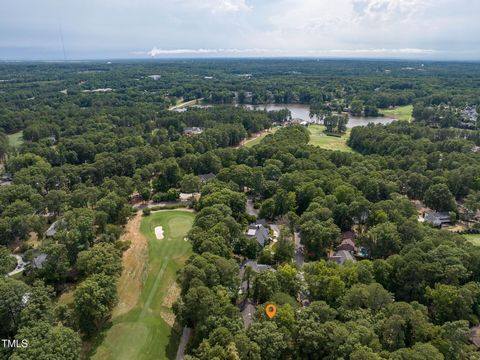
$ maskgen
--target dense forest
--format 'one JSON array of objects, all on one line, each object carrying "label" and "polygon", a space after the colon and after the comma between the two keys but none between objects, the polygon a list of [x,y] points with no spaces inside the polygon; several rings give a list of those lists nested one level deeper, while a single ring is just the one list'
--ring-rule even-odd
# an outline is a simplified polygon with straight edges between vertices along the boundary
[{"label": "dense forest", "polygon": [[[470,328],[480,324],[480,249],[461,235],[420,222],[416,202],[436,211],[448,213],[451,222],[470,222],[472,231],[480,232],[475,219],[480,207],[480,133],[476,123],[464,120],[465,110],[480,104],[480,64],[364,61],[268,60],[189,60],[119,63],[0,64],[0,152],[3,175],[0,194],[0,339],[30,339],[28,348],[0,349],[0,357],[7,359],[87,359],[98,338],[109,325],[112,310],[118,301],[117,285],[122,269],[122,254],[131,244],[121,238],[125,226],[136,211],[134,199],[147,203],[178,200],[180,192],[201,194],[189,205],[197,212],[194,224],[187,237],[194,252],[178,275],[180,296],[173,306],[178,324],[194,330],[187,347],[188,359],[396,359],[476,359],[480,356],[470,339]],[[246,138],[285,120],[285,113],[247,110],[236,103],[309,103],[313,114],[351,113],[375,116],[380,108],[414,105],[414,121],[352,128],[348,142],[352,152],[328,151],[309,144],[309,129],[299,125],[282,126],[253,147],[240,146]],[[263,247],[245,232],[250,224],[261,219],[280,227],[275,247]],[[365,250],[360,259],[339,264],[328,259],[347,233],[354,235],[356,243]],[[9,277],[16,265],[14,253],[28,263],[22,272]],[[278,312],[272,320],[264,312],[267,303],[277,304]],[[73,301],[64,304],[58,299],[73,288]],[[245,324],[244,307],[252,309],[251,323]],[[197,106],[176,109],[177,104],[192,100]],[[253,260],[268,270],[258,271],[247,264]],[[22,131],[20,143],[12,143],[12,136]],[[201,181],[198,175],[213,174],[209,182]],[[246,208],[251,201],[259,218]],[[299,245],[305,262],[296,258]]]}]

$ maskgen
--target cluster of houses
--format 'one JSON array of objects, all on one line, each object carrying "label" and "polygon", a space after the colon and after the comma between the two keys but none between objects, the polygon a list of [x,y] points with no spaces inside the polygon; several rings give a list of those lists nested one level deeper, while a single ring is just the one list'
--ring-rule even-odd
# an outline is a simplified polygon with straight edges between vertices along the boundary
[{"label": "cluster of houses", "polygon": [[476,126],[478,118],[478,114],[477,110],[475,106],[468,106],[463,110],[461,111],[462,121],[463,119],[462,124],[465,125],[470,125],[474,127]]}]

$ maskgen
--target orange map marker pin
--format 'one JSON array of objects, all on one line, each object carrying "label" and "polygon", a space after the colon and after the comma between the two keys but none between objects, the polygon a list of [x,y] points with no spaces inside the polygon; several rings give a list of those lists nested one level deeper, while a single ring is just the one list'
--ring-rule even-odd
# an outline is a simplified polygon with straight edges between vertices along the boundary
[{"label": "orange map marker pin", "polygon": [[273,304],[268,304],[265,309],[265,311],[268,317],[271,319],[274,317],[277,311],[277,307]]}]

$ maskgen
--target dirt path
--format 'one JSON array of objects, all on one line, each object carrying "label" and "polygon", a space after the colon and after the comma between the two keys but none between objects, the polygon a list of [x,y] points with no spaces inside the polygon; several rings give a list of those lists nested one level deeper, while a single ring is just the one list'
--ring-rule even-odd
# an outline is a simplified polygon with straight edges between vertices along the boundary
[{"label": "dirt path", "polygon": [[140,231],[140,224],[142,220],[142,213],[138,211],[138,214],[127,223],[125,231],[121,239],[131,241],[130,247],[123,255],[123,271],[118,284],[119,303],[113,311],[113,318],[124,314],[136,306],[142,289],[144,272],[148,259],[147,239]]}]

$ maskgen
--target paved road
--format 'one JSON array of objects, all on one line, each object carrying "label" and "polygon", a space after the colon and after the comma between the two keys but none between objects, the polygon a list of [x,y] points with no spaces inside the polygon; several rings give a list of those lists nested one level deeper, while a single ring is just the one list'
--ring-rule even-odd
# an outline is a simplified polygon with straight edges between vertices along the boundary
[{"label": "paved road", "polygon": [[252,301],[248,300],[247,301],[243,310],[242,311],[242,316],[244,324],[245,329],[249,327],[252,324],[253,320],[253,316],[256,312],[256,308]]},{"label": "paved road", "polygon": [[185,356],[185,352],[186,346],[190,338],[192,333],[192,329],[185,327],[183,330],[182,336],[180,342],[176,357],[176,360],[183,360]]},{"label": "paved road", "polygon": [[300,242],[301,238],[299,232],[295,232],[294,234],[295,248],[295,262],[301,267],[303,267],[304,263],[304,257],[305,259],[304,251],[303,247]]},{"label": "paved road", "polygon": [[9,273],[8,272],[8,276],[13,276],[24,271],[25,269],[26,264],[23,260],[21,256],[17,255],[10,255],[14,257],[15,257],[17,261],[17,265],[15,269]]},{"label": "paved road", "polygon": [[172,201],[168,202],[149,202],[147,203],[143,202],[132,205],[132,207],[136,209],[141,210],[145,208],[162,207],[176,205],[183,205],[187,206],[192,203],[190,202],[192,201]]}]

